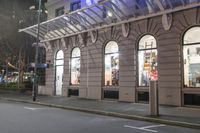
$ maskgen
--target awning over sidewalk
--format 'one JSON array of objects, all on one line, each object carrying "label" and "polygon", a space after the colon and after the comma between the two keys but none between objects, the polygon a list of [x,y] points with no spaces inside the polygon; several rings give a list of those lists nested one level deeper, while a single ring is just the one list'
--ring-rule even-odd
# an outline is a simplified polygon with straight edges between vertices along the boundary
[{"label": "awning over sidewalk", "polygon": [[[200,0],[98,0],[102,2],[95,3],[91,5],[76,11],[68,13],[50,20],[44,22],[40,24],[40,41],[43,42],[71,36],[78,34],[95,30],[112,26],[126,23],[134,21],[152,17],[160,15],[166,15],[171,13],[200,6]],[[38,24],[33,26],[18,30],[21,32],[25,32],[35,37],[37,36],[37,31]]]}]

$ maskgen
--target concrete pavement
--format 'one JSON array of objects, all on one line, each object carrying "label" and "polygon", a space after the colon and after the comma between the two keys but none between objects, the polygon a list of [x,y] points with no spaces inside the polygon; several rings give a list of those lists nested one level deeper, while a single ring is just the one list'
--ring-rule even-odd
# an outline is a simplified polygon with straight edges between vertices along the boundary
[{"label": "concrete pavement", "polygon": [[159,117],[155,117],[149,116],[149,104],[129,103],[119,102],[115,101],[97,100],[92,100],[82,99],[74,97],[69,98],[65,97],[40,96],[37,97],[37,101],[36,102],[32,102],[32,98],[30,94],[29,95],[12,93],[1,93],[0,98],[0,99],[5,100],[23,102],[31,103],[49,106],[66,109],[87,112],[92,113],[112,116],[124,118],[141,120],[160,123],[180,126],[193,128],[200,129],[200,108],[177,107],[165,106],[161,106],[159,107],[160,111],[160,115]]}]

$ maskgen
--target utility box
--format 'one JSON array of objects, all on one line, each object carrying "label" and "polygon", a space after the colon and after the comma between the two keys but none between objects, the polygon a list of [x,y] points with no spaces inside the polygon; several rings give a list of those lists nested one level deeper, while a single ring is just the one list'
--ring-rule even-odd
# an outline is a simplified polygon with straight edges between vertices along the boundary
[{"label": "utility box", "polygon": [[150,81],[149,94],[149,107],[150,115],[153,116],[158,116],[159,114],[159,108],[158,93],[158,82],[156,81]]}]

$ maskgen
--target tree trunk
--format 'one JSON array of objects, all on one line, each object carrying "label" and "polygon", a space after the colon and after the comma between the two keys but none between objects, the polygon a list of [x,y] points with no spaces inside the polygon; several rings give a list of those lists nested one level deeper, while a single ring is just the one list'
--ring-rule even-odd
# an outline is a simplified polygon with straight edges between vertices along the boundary
[{"label": "tree trunk", "polygon": [[21,46],[19,53],[19,69],[18,67],[19,71],[19,76],[18,74],[19,78],[18,83],[18,87],[20,87],[23,82],[24,69],[25,63],[23,58],[21,57],[24,55],[22,51],[22,47]]}]

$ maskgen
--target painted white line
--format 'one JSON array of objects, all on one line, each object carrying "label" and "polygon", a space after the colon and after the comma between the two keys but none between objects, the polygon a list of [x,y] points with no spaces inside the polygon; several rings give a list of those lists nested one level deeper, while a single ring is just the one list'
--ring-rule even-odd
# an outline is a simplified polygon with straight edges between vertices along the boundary
[{"label": "painted white line", "polygon": [[141,129],[140,127],[136,127],[132,126],[124,125],[124,127],[129,128],[140,130],[151,132],[158,132],[158,131],[147,129]]},{"label": "painted white line", "polygon": [[162,127],[166,125],[154,125],[142,127],[137,127],[126,125],[124,125],[124,127],[129,128],[140,130],[146,131],[149,132],[155,132],[155,133],[159,131],[149,129],[147,128],[151,128]]},{"label": "painted white line", "polygon": [[149,132],[155,132],[155,133],[159,131],[148,129],[139,129],[141,130]]},{"label": "painted white line", "polygon": [[46,108],[36,108],[24,107],[24,109],[33,110],[44,109]]},{"label": "painted white line", "polygon": [[154,125],[142,127],[140,128],[145,129],[158,127],[162,127],[167,125],[162,124],[160,125]]}]

